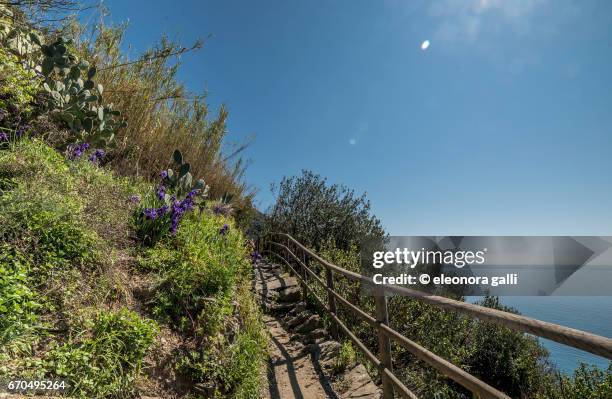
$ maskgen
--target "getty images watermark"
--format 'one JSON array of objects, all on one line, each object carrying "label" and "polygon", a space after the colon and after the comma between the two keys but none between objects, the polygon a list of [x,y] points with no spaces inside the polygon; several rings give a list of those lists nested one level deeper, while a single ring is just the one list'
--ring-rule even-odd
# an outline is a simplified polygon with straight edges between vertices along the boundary
[{"label": "getty images watermark", "polygon": [[375,284],[398,285],[431,293],[442,294],[450,292],[460,295],[539,295],[612,295],[612,237],[581,236],[577,237],[505,236],[479,236],[407,237],[393,236],[377,241],[365,242],[362,246],[361,261],[363,274],[372,278]]}]

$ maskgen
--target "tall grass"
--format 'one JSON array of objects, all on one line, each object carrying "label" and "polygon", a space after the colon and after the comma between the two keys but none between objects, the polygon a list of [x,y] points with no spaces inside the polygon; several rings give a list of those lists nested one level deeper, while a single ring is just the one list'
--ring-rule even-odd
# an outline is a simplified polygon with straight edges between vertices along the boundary
[{"label": "tall grass", "polygon": [[98,67],[98,80],[104,87],[105,100],[110,103],[128,119],[128,127],[116,132],[116,147],[110,152],[108,164],[122,175],[139,176],[154,178],[170,163],[173,150],[179,148],[190,161],[193,175],[204,178],[211,189],[211,198],[218,198],[230,192],[236,200],[235,208],[249,207],[254,193],[242,180],[246,164],[238,157],[245,144],[240,144],[228,149],[229,156],[223,152],[227,137],[227,109],[222,104],[217,113],[213,115],[206,101],[206,95],[192,95],[177,78],[180,63],[175,55],[200,49],[199,42],[190,48],[185,48],[164,38],[137,59],[130,59],[123,49],[126,25],[110,27],[102,23],[87,26],[72,20],[64,33],[75,40],[78,48],[85,58]]}]

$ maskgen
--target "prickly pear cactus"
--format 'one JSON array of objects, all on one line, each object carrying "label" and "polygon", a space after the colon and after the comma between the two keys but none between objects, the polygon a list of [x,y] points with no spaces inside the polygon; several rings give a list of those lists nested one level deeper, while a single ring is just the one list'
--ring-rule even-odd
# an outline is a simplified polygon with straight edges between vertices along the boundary
[{"label": "prickly pear cactus", "polygon": [[114,132],[118,129],[126,126],[126,122],[121,116],[120,112],[112,109],[112,104],[106,106],[103,102],[103,86],[95,83],[94,78],[97,72],[96,67],[90,66],[86,60],[79,60],[72,48],[72,42],[60,38],[55,43],[40,46],[44,58],[41,65],[41,72],[45,79],[43,86],[46,95],[48,108],[57,120],[64,122],[72,131],[75,136],[75,141],[86,141],[98,147],[108,146],[114,138]]},{"label": "prickly pear cactus", "polygon": [[164,185],[172,190],[178,197],[182,197],[193,190],[197,190],[200,196],[207,196],[209,188],[205,183],[203,179],[198,179],[194,184],[193,178],[190,172],[190,164],[184,161],[182,153],[178,149],[173,152],[173,159],[178,171],[176,172],[171,167],[162,173],[163,181],[162,181]]}]

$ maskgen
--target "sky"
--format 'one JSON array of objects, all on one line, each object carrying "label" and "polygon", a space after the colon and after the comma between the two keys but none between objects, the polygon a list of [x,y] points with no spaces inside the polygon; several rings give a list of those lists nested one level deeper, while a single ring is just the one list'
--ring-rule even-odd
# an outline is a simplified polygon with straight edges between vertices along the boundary
[{"label": "sky", "polygon": [[[262,211],[274,201],[269,185],[306,168],[368,195],[373,210],[391,235],[612,235],[612,1],[531,0],[449,0],[413,1],[311,0],[135,1],[105,0],[111,13],[106,22],[129,22],[126,39],[134,58],[164,34],[187,45],[199,38],[206,38],[203,50],[183,56],[179,77],[193,92],[209,91],[208,99],[214,109],[223,103],[229,108],[228,138],[236,142],[255,135],[254,141],[243,155],[251,161],[245,180],[259,190],[256,203]],[[429,40],[429,48],[422,50],[423,41]]]}]

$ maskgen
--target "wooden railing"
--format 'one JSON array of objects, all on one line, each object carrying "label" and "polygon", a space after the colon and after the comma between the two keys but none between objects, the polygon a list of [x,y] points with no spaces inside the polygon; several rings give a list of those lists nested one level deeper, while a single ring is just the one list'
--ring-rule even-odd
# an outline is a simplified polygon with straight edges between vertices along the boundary
[{"label": "wooden railing", "polygon": [[[353,342],[364,355],[380,372],[382,383],[383,399],[394,398],[394,391],[406,398],[418,398],[393,374],[391,345],[392,340],[417,357],[481,398],[510,398],[507,395],[402,335],[389,325],[387,306],[387,293],[394,293],[413,298],[440,308],[457,312],[519,331],[545,338],[610,359],[612,359],[612,339],[563,326],[519,315],[426,293],[395,285],[375,284],[371,278],[342,268],[327,261],[289,235],[280,232],[263,237],[258,244],[262,252],[277,257],[298,277],[305,298],[308,291],[328,314],[332,322],[330,334],[336,339],[340,331]],[[334,290],[334,273],[370,286],[374,292],[376,315],[372,316],[350,302]],[[379,346],[378,356],[372,353],[364,344],[337,316],[337,301],[357,316],[377,330]],[[325,281],[309,267],[309,259],[314,259],[325,268],[326,276]],[[309,278],[320,284],[327,293],[326,301],[319,297],[308,283]]]}]

